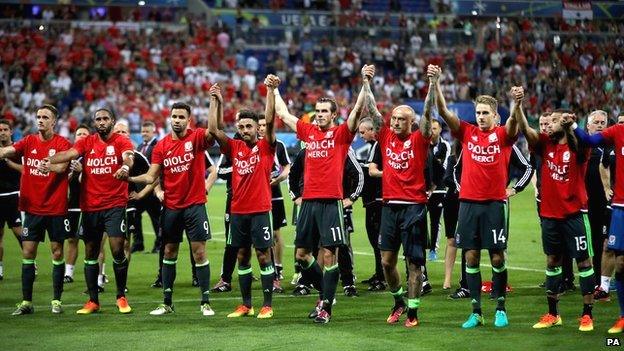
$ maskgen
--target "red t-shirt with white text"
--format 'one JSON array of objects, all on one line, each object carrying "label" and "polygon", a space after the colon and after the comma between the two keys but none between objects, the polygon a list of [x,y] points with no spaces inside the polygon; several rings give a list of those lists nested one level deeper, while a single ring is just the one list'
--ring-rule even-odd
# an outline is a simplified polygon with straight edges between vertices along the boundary
[{"label": "red t-shirt with white text", "polygon": [[304,186],[302,198],[305,200],[310,199],[343,199],[343,176],[344,166],[348,150],[352,142],[355,135],[348,128],[347,123],[323,131],[317,126],[298,120],[297,125],[297,137],[306,144],[304,172]]},{"label": "red t-shirt with white text", "polygon": [[196,129],[188,129],[186,135],[180,139],[173,139],[172,134],[166,136],[157,143],[153,150],[152,157],[152,163],[162,165],[162,180],[164,195],[164,206],[174,210],[186,208],[194,205],[206,203],[205,186],[205,174],[206,168],[204,151],[213,144],[207,141],[205,135],[205,129],[198,128]]},{"label": "red t-shirt with white text", "polygon": [[452,135],[462,143],[462,172],[461,176],[459,198],[463,200],[486,201],[506,200],[506,189],[508,177],[508,171],[512,148],[516,138],[508,136],[505,127],[500,126],[488,131],[482,131],[478,127],[460,120],[460,129]]},{"label": "red t-shirt with white text", "polygon": [[83,157],[82,162],[83,168],[81,186],[80,206],[82,211],[91,212],[126,206],[128,201],[128,181],[115,179],[113,175],[124,165],[122,155],[127,151],[133,152],[133,146],[129,139],[122,135],[113,133],[107,140],[103,140],[99,134],[93,134],[76,142],[73,147]]},{"label": "red t-shirt with white text", "polygon": [[[229,156],[232,161],[232,194],[231,213],[236,214],[245,214],[267,212],[271,210],[271,200],[272,196],[270,184],[271,172],[273,167],[275,154],[275,145],[272,146],[264,139],[259,140],[255,145],[250,146],[242,140],[228,139],[229,152]],[[220,149],[225,152],[224,148]]]},{"label": "red t-shirt with white text", "polygon": [[584,162],[578,164],[578,154],[570,150],[569,145],[551,141],[547,135],[542,133],[539,137],[539,144],[533,149],[542,156],[540,196],[541,202],[540,207],[540,217],[562,219],[577,213],[587,208],[587,196],[585,179],[590,149],[583,149]]},{"label": "red t-shirt with white text", "polygon": [[430,139],[426,139],[419,130],[413,132],[404,138],[401,138],[388,127],[382,127],[379,132],[378,142],[379,142],[383,166],[382,189],[384,201],[395,201],[415,203],[427,203],[427,198],[425,180],[425,163],[427,158]]},{"label": "red t-shirt with white text", "polygon": [[13,145],[18,155],[23,157],[23,171],[21,177],[21,183],[19,201],[19,210],[27,212],[31,214],[43,216],[58,216],[67,214],[68,198],[68,176],[67,172],[61,173],[50,172],[45,174],[37,171],[42,159],[52,156],[59,152],[65,151],[71,148],[71,144],[67,139],[55,134],[50,140],[46,141],[42,140],[39,134],[35,134],[27,136]]}]

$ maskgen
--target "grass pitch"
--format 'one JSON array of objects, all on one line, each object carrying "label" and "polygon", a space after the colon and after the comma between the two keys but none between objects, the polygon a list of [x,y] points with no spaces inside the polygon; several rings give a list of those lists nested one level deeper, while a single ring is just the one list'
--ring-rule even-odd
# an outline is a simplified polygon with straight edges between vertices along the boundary
[{"label": "grass pitch", "polygon": [[[447,298],[449,291],[442,291],[443,265],[440,260],[427,264],[434,292],[424,297],[419,311],[420,327],[408,329],[401,325],[387,325],[385,321],[393,302],[388,292],[368,293],[364,285],[358,283],[359,297],[346,298],[339,287],[332,321],[327,325],[315,325],[306,317],[315,304],[316,296],[291,297],[293,226],[281,230],[288,247],[284,256],[285,279],[282,283],[288,293],[274,296],[275,318],[267,320],[252,318],[229,319],[225,318],[240,302],[237,279],[234,274],[234,291],[212,295],[210,300],[217,316],[204,318],[199,311],[199,290],[192,287],[187,242],[180,248],[174,297],[176,314],[156,317],[148,314],[162,299],[161,290],[149,288],[157,273],[157,254],[136,253],[132,256],[128,282],[128,298],[134,313],[120,316],[115,307],[115,287],[110,254],[107,258],[107,273],[111,281],[100,298],[102,313],[80,317],[74,313],[86,300],[81,248],[73,284],[66,284],[63,296],[64,315],[52,315],[49,310],[51,295],[51,261],[47,242],[40,246],[37,262],[39,270],[34,289],[35,315],[10,317],[16,303],[21,300],[21,257],[17,244],[9,230],[5,228],[5,278],[0,283],[0,350],[124,350],[128,349],[155,350],[207,349],[212,350],[301,350],[316,349],[349,350],[470,350],[594,350],[605,346],[606,332],[618,315],[617,302],[596,302],[594,307],[595,331],[583,334],[577,330],[582,301],[579,291],[564,295],[559,303],[564,326],[543,330],[530,328],[547,309],[544,291],[537,286],[544,278],[545,257],[542,252],[539,228],[532,191],[528,189],[511,200],[511,224],[508,254],[509,281],[514,290],[508,297],[507,304],[510,326],[503,329],[493,328],[494,302],[483,296],[483,308],[486,326],[471,330],[462,330],[460,326],[472,310],[468,299],[454,301]],[[224,241],[223,217],[225,194],[224,185],[215,185],[207,203],[213,236],[207,247],[211,264],[212,285],[219,279]],[[361,281],[373,273],[373,259],[364,228],[364,212],[359,201],[355,204],[354,219],[356,231],[352,236],[357,276]],[[151,249],[153,234],[148,219],[144,215],[145,247]],[[259,282],[254,282],[254,301],[257,312],[261,306],[262,294]],[[490,280],[490,269],[482,266],[483,280]],[[444,241],[442,236],[438,256],[443,257]],[[292,203],[287,201],[287,213],[289,220]],[[254,274],[259,275],[258,264],[254,262]],[[459,265],[456,265],[455,276],[459,276]]]}]

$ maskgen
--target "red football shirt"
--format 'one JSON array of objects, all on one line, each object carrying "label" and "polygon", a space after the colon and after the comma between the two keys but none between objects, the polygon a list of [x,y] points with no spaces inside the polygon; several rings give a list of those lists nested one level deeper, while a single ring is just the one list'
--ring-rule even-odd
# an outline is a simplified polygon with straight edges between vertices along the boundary
[{"label": "red football shirt", "polygon": [[343,176],[344,166],[349,147],[353,140],[355,134],[350,132],[346,123],[336,127],[323,131],[317,126],[298,120],[297,125],[297,138],[306,143],[306,148],[304,172],[304,186],[302,198],[305,200],[310,199],[343,199]]},{"label": "red football shirt", "polygon": [[[228,139],[229,152],[229,156],[232,161],[232,194],[231,213],[238,214],[244,214],[266,212],[271,211],[271,189],[270,184],[271,172],[273,167],[275,154],[275,146],[272,146],[264,139],[259,140],[256,144],[250,147],[245,142],[240,140]],[[224,148],[220,149],[225,152]]]},{"label": "red football shirt", "polygon": [[164,194],[164,206],[174,210],[186,208],[193,205],[206,203],[204,176],[206,169],[204,151],[212,145],[205,138],[205,129],[198,128],[193,130],[188,128],[186,135],[181,139],[173,139],[172,134],[166,136],[157,143],[153,150],[152,157],[152,163],[162,165],[162,179]]},{"label": "red football shirt", "polygon": [[382,188],[384,201],[395,201],[415,203],[426,203],[427,199],[424,173],[430,139],[425,139],[419,130],[413,132],[405,138],[401,138],[388,127],[382,127],[379,132],[378,140],[380,147],[383,166]]},{"label": "red football shirt", "polygon": [[585,149],[584,162],[579,164],[577,153],[571,151],[568,144],[561,144],[551,141],[547,135],[542,133],[539,137],[539,145],[534,149],[542,156],[540,196],[541,200],[540,211],[540,217],[562,219],[579,212],[583,209],[587,209],[587,196],[585,182],[585,176],[589,154],[589,149]]},{"label": "red football shirt", "polygon": [[503,200],[507,198],[505,189],[507,184],[509,162],[513,145],[516,139],[508,136],[505,127],[499,126],[489,131],[482,131],[477,127],[464,121],[460,121],[460,129],[452,135],[462,143],[462,172],[461,176],[459,198],[465,200],[482,201]]},{"label": "red football shirt", "polygon": [[71,148],[71,143],[63,137],[55,134],[50,140],[46,141],[42,140],[39,134],[36,134],[27,136],[13,145],[18,155],[23,156],[23,171],[21,177],[21,183],[19,201],[19,207],[20,211],[24,211],[35,215],[46,216],[58,216],[67,214],[68,196],[68,176],[67,172],[59,173],[50,172],[45,174],[41,173],[37,170],[42,160],[59,152],[65,151]]},{"label": "red football shirt", "polygon": [[616,162],[615,176],[616,180],[614,186],[614,194],[612,202],[612,205],[624,207],[624,125],[617,124],[605,129],[601,132],[604,139],[614,147],[614,150]]},{"label": "red football shirt", "polygon": [[126,206],[128,201],[128,181],[115,179],[113,175],[123,166],[122,154],[127,151],[133,151],[133,144],[124,136],[114,133],[108,140],[104,141],[99,134],[94,134],[76,142],[73,147],[83,157],[82,162],[83,168],[81,186],[80,206],[82,211],[91,212]]}]

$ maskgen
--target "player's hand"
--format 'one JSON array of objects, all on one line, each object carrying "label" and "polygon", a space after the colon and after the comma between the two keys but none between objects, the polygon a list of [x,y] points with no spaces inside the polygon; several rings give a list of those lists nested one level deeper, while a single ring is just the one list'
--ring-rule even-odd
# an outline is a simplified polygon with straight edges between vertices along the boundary
[{"label": "player's hand", "polygon": [[217,82],[210,87],[209,92],[210,96],[215,99],[221,104],[223,103],[223,98],[221,94],[221,89]]},{"label": "player's hand", "polygon": [[430,83],[437,83],[441,75],[442,71],[440,67],[435,65],[428,65],[427,70],[427,76],[429,79]]},{"label": "player's hand", "polygon": [[272,178],[270,182],[270,186],[274,186],[280,183],[277,180],[277,178]]},{"label": "player's hand", "polygon": [[42,159],[37,169],[40,173],[46,174],[50,172],[50,162],[48,157]]},{"label": "player's hand", "polygon": [[114,175],[113,175],[115,179],[124,180],[125,180],[128,178],[129,174],[129,167],[125,165],[124,165],[116,171]]},{"label": "player's hand", "polygon": [[524,91],[523,87],[519,86],[514,86],[513,88],[512,86],[510,93],[512,97],[516,103],[520,103],[523,101],[524,97]]},{"label": "player's hand", "polygon": [[354,202],[349,198],[344,198],[346,199],[342,199],[343,208],[346,208],[352,206]]},{"label": "player's hand", "polygon": [[561,119],[561,126],[565,129],[570,128],[576,120],[576,116],[574,114],[568,113],[563,113]]},{"label": "player's hand", "polygon": [[366,64],[362,67],[361,72],[362,78],[366,81],[371,81],[375,74],[375,66],[373,65],[366,65]]},{"label": "player's hand", "polygon": [[138,196],[140,195],[137,192],[133,191],[131,191],[129,195],[129,200],[139,200]]},{"label": "player's hand", "polygon": [[610,201],[612,199],[613,195],[614,194],[613,189],[605,189],[605,196],[607,201]]},{"label": "player's hand", "polygon": [[160,202],[163,202],[164,200],[164,191],[162,190],[157,190],[154,192],[156,197],[158,198]]},{"label": "player's hand", "polygon": [[264,82],[265,86],[266,86],[270,89],[273,89],[278,87],[281,81],[280,80],[276,75],[270,74],[265,78]]},{"label": "player's hand", "polygon": [[75,173],[79,173],[82,172],[83,169],[82,164],[80,161],[76,160],[71,160],[70,163],[69,167],[71,172]]},{"label": "player's hand", "polygon": [[293,200],[296,205],[301,206],[302,202],[302,198],[300,197],[297,198]]},{"label": "player's hand", "polygon": [[506,194],[507,198],[509,198],[517,194],[517,191],[513,188],[507,188],[506,190]]}]

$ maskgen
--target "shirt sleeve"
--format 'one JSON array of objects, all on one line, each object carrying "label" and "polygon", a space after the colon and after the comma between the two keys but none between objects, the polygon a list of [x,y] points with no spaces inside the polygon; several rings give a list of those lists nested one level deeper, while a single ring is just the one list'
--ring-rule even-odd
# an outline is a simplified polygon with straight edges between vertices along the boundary
[{"label": "shirt sleeve", "polygon": [[460,120],[460,126],[458,131],[454,132],[452,132],[452,136],[457,139],[461,142],[463,142],[465,133],[473,126],[462,120]]},{"label": "shirt sleeve", "polygon": [[206,169],[210,168],[210,167],[214,166],[214,163],[211,158],[207,150],[204,153],[205,157],[205,161]]},{"label": "shirt sleeve", "polygon": [[[616,131],[616,127],[619,125],[615,125],[605,129],[600,133],[596,133],[598,134],[602,134],[602,136],[605,140],[606,141],[611,144],[614,144],[614,140],[617,138],[615,137]],[[576,131],[575,129],[575,133],[576,135]],[[578,127],[577,130],[579,129]]]},{"label": "shirt sleeve", "polygon": [[344,122],[346,123],[341,124],[336,130],[337,135],[337,139],[343,144],[351,145],[355,136],[355,132],[351,132],[351,131],[348,126],[348,123]]},{"label": "shirt sleeve", "polygon": [[25,138],[24,138],[13,144],[13,146],[15,149],[17,154],[21,156],[22,155],[24,155],[24,151],[28,148],[28,143],[30,138],[29,136]]},{"label": "shirt sleeve", "polygon": [[297,130],[296,134],[298,139],[302,141],[307,142],[308,141],[309,133],[310,129],[314,127],[309,123],[303,121],[303,120],[299,119],[297,122]]},{"label": "shirt sleeve", "polygon": [[152,151],[152,155],[151,160],[152,164],[155,164],[162,165],[163,161],[162,145],[161,141],[155,145]]},{"label": "shirt sleeve", "polygon": [[80,156],[83,156],[85,154],[87,146],[86,144],[87,140],[91,138],[90,136],[85,138],[84,138],[75,142],[72,148],[76,150]]},{"label": "shirt sleeve", "polygon": [[220,145],[220,152],[224,155],[231,157],[236,151],[236,141],[228,137],[227,138],[227,144],[223,145]]},{"label": "shirt sleeve", "polygon": [[128,151],[134,151],[134,147],[131,141],[128,139],[124,137],[119,139],[119,146],[121,154],[122,154]]},{"label": "shirt sleeve", "polygon": [[204,151],[211,147],[214,143],[214,139],[211,139],[211,141],[208,141],[206,137],[206,130],[203,128],[198,128],[195,130],[194,141],[196,146],[202,151]]}]

